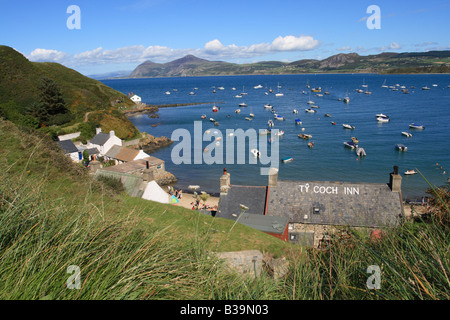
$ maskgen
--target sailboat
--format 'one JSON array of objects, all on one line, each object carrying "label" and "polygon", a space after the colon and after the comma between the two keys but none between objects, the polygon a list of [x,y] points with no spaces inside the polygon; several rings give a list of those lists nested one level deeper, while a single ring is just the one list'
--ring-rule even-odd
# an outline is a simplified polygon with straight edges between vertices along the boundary
[{"label": "sailboat", "polygon": [[383,85],[380,87],[384,88],[388,88],[388,86],[386,84],[386,80],[385,78]]},{"label": "sailboat", "polygon": [[279,92],[279,90],[281,87],[278,82],[278,87],[277,85],[278,89],[278,91],[275,95],[276,97],[280,97],[285,95],[284,94]]}]

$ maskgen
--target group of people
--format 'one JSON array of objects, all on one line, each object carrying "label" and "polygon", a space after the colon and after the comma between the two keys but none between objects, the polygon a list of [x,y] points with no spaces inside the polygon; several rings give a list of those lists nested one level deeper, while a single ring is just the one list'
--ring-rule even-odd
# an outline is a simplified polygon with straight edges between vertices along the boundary
[{"label": "group of people", "polygon": [[181,199],[182,197],[182,191],[181,189],[179,190],[174,189],[173,186],[168,186],[169,191],[169,195],[174,195],[177,199]]}]

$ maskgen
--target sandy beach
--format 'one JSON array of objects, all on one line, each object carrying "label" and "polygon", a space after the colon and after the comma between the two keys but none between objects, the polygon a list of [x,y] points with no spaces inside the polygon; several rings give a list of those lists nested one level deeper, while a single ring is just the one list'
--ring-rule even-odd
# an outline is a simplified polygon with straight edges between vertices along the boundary
[{"label": "sandy beach", "polygon": [[[193,193],[189,193],[183,192],[182,195],[181,199],[178,199],[180,203],[176,204],[176,205],[189,209],[193,209],[194,204],[196,199]],[[200,204],[202,208],[205,204],[208,208],[213,208],[217,209],[219,201],[219,197],[216,197],[210,196],[206,202],[207,203],[202,203],[204,202],[200,200]]]}]

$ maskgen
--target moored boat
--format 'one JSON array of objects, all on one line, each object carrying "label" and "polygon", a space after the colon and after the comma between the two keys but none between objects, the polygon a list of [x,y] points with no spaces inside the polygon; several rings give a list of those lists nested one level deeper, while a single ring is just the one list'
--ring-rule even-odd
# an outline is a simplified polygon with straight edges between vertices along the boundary
[{"label": "moored boat", "polygon": [[402,131],[402,135],[408,137],[408,138],[412,137],[412,134],[408,132],[404,131],[403,133]]},{"label": "moored boat", "polygon": [[284,163],[292,162],[294,159],[291,157],[285,157],[284,159],[283,157],[281,161]]},{"label": "moored boat", "polygon": [[396,150],[401,151],[407,151],[407,147],[405,145],[401,144],[396,144],[395,147]]},{"label": "moored boat", "polygon": [[416,124],[417,123],[413,123],[408,126],[413,129],[417,129],[422,130],[426,128],[422,125]]},{"label": "moored boat", "polygon": [[406,175],[413,175],[418,173],[414,170],[408,170],[403,173]]},{"label": "moored boat", "polygon": [[298,137],[303,139],[306,140],[311,139],[312,137],[312,135],[307,134],[303,134],[302,133],[298,134]]},{"label": "moored boat", "polygon": [[344,141],[344,146],[349,148],[354,149],[358,148],[358,145],[352,141],[346,141],[345,143]]},{"label": "moored boat", "polygon": [[343,128],[352,130],[356,128],[355,127],[351,125],[347,124],[343,124],[343,126],[342,124]]}]

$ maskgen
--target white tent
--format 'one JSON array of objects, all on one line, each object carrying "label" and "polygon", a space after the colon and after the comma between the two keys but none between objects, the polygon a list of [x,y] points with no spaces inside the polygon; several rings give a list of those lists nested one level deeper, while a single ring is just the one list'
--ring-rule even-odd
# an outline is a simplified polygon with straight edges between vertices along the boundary
[{"label": "white tent", "polygon": [[169,203],[169,195],[155,182],[157,181],[152,181],[147,184],[147,185],[142,196],[143,199],[149,200],[162,203]]}]

